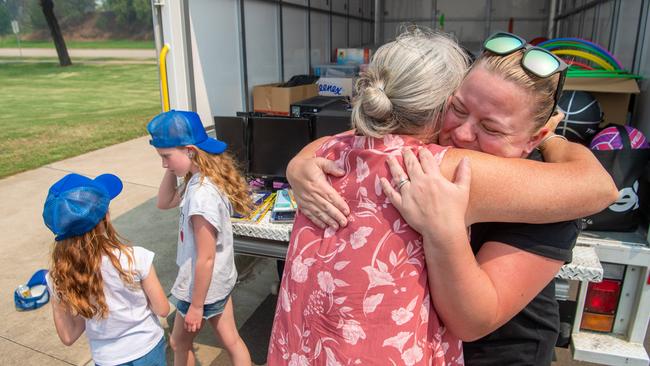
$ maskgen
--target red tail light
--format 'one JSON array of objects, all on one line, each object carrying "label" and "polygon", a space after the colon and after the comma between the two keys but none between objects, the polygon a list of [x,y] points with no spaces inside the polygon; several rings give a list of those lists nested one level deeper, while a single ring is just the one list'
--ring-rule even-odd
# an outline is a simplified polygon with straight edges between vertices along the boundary
[{"label": "red tail light", "polygon": [[603,314],[614,314],[616,310],[621,289],[621,281],[606,279],[599,283],[589,283],[584,310],[588,312],[593,312]]},{"label": "red tail light", "polygon": [[586,296],[584,311],[581,324],[581,329],[585,329],[602,332],[611,332],[613,327],[614,317],[617,308],[621,290],[622,282],[618,280],[604,279],[602,282],[589,284]]}]

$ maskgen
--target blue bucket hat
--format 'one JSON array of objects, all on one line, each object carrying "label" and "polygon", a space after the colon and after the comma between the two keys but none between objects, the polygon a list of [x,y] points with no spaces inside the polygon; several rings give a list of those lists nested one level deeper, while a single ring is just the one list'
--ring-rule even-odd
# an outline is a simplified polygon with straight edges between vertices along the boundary
[{"label": "blue bucket hat", "polygon": [[157,148],[169,148],[182,146],[193,145],[211,154],[218,154],[222,153],[226,150],[227,146],[225,142],[209,137],[206,132],[197,113],[190,111],[182,111],[172,110],[160,114],[153,118],[147,125],[147,129],[152,137],[150,144]]},{"label": "blue bucket hat", "polygon": [[103,174],[93,179],[73,173],[65,176],[50,187],[44,206],[43,215],[44,223],[56,236],[55,240],[58,241],[83,234],[93,229],[107,214],[110,201],[120,193],[123,187],[122,181],[117,176],[110,174]]}]

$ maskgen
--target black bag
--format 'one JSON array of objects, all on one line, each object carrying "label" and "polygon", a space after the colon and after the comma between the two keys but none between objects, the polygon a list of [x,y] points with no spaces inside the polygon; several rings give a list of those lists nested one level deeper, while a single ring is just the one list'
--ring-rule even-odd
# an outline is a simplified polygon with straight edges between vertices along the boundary
[{"label": "black bag", "polygon": [[650,157],[650,149],[632,149],[627,129],[620,125],[608,125],[617,127],[623,143],[623,150],[591,150],[603,166],[611,175],[619,191],[619,199],[603,211],[583,219],[583,228],[589,230],[616,231],[631,231],[636,229],[639,223],[639,203],[638,196],[639,180],[642,176],[647,162]]}]

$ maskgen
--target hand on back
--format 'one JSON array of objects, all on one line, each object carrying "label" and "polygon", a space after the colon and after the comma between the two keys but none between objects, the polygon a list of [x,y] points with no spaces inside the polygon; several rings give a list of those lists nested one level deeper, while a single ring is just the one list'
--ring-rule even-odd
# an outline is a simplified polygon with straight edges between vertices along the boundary
[{"label": "hand on back", "polygon": [[300,210],[307,218],[320,228],[346,226],[349,209],[345,201],[331,185],[327,178],[327,174],[339,177],[344,175],[344,171],[336,166],[335,162],[321,157],[294,159],[288,170],[288,177]]},{"label": "hand on back", "polygon": [[469,190],[471,177],[468,159],[463,159],[457,168],[454,182],[448,181],[440,172],[440,163],[444,154],[439,153],[434,156],[428,149],[422,148],[419,152],[419,160],[410,149],[403,149],[404,162],[407,172],[405,173],[397,160],[391,156],[387,161],[394,182],[399,183],[406,179],[410,181],[400,184],[399,189],[393,188],[386,178],[382,178],[381,182],[384,192],[403,217],[412,228],[424,235],[435,235],[439,237],[446,235],[456,235],[460,232],[465,233],[465,219],[469,198]]}]

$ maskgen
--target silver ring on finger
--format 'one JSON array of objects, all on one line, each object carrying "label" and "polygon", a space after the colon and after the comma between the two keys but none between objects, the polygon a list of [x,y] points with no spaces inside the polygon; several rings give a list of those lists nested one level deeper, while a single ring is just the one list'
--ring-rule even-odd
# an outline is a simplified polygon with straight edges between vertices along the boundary
[{"label": "silver ring on finger", "polygon": [[398,181],[397,187],[396,185],[397,190],[401,190],[401,188],[407,183],[411,181],[407,178],[404,178],[406,179],[402,179],[399,183]]}]

